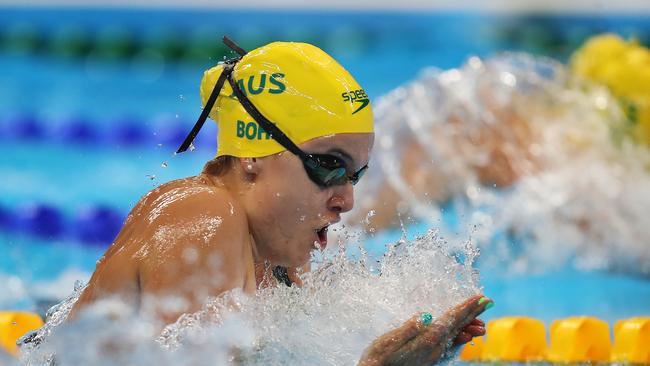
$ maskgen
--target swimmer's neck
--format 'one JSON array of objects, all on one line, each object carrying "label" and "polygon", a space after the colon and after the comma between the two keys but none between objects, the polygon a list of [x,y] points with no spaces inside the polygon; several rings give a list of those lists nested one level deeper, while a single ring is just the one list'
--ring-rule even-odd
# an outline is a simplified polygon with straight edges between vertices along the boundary
[{"label": "swimmer's neck", "polygon": [[218,188],[227,190],[231,196],[235,197],[235,196],[239,197],[242,193],[242,179],[241,172],[238,172],[236,168],[229,169],[229,170],[221,174],[217,175],[213,174],[208,171],[208,166],[207,163],[203,170],[198,176],[203,178],[210,184]]},{"label": "swimmer's neck", "polygon": [[249,224],[248,229],[253,258],[255,265],[263,265],[269,261],[260,255],[258,248],[257,242],[253,234],[254,230],[250,225],[250,221],[248,213],[249,201],[251,197],[251,182],[247,180],[244,172],[237,165],[223,174],[217,175],[211,174],[204,169],[198,177],[205,179],[207,183],[219,189],[226,190],[231,198],[231,199],[236,200],[239,206],[243,207],[246,216],[246,220]]},{"label": "swimmer's neck", "polygon": [[[274,275],[273,269],[278,265],[273,262],[259,250],[260,246],[259,238],[256,238],[255,231],[251,224],[248,213],[249,207],[256,208],[255,187],[252,181],[248,180],[242,169],[238,167],[234,167],[228,171],[218,175],[211,174],[205,170],[201,173],[200,177],[206,181],[206,183],[212,185],[218,189],[226,190],[231,199],[237,201],[237,206],[243,207],[248,225],[247,229],[253,262],[252,267],[257,288],[261,288],[274,285],[279,281]],[[287,268],[287,275],[291,283],[301,286],[302,282],[298,276],[295,268]],[[309,271],[309,264],[305,264],[301,269],[303,271]]]}]

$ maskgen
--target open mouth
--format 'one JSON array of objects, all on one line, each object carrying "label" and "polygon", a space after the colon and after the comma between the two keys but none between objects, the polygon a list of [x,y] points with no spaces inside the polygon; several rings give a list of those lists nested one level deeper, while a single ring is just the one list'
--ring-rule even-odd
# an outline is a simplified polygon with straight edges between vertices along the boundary
[{"label": "open mouth", "polygon": [[326,248],[327,244],[327,233],[329,224],[322,227],[322,228],[315,231],[318,238],[318,245],[320,246],[320,250],[324,250]]}]

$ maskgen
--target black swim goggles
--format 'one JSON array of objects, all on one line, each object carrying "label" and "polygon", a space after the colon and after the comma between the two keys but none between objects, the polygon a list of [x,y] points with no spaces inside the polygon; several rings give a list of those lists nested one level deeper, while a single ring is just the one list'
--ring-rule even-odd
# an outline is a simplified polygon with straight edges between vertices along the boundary
[{"label": "black swim goggles", "polygon": [[332,154],[309,154],[299,148],[273,123],[265,117],[261,113],[243,93],[233,78],[233,71],[236,64],[247,52],[233,42],[229,38],[224,36],[222,41],[239,55],[239,57],[225,61],[223,65],[223,70],[195,125],[177,151],[178,154],[187,150],[205,122],[217,99],[226,80],[228,81],[235,95],[248,114],[253,117],[260,127],[266,132],[277,142],[289,151],[298,156],[301,160],[308,176],[314,183],[323,188],[350,183],[355,185],[363,175],[368,168],[367,164],[354,173],[348,173],[346,161]]}]

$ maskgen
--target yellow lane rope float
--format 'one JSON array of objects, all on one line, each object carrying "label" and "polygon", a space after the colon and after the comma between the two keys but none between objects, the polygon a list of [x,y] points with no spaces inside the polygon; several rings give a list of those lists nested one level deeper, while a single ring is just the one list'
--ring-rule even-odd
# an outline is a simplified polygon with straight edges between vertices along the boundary
[{"label": "yellow lane rope float", "polygon": [[546,342],[546,332],[543,322],[534,318],[520,316],[500,318],[488,322],[486,336],[475,339],[464,347],[460,355],[461,360],[475,362],[546,362],[562,364],[587,363],[626,363],[642,365],[650,365],[650,317],[638,317],[616,321],[614,328],[614,339],[613,346],[610,337],[610,328],[608,323],[595,317],[580,316],[556,320],[550,325],[550,347]]}]

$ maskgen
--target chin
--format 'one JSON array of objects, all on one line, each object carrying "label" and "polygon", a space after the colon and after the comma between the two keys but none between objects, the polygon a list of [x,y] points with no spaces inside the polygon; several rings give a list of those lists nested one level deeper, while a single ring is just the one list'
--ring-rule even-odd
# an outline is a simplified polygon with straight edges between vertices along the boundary
[{"label": "chin", "polygon": [[[291,258],[291,262],[293,262],[288,266],[295,267],[299,267],[304,265],[310,261],[311,257],[311,252],[310,250],[299,254],[302,254],[300,255],[295,255]],[[297,254],[297,252],[298,248],[295,253]]]},{"label": "chin", "polygon": [[304,265],[309,262],[310,258],[311,258],[310,253],[308,253],[306,254],[308,255],[297,258],[293,258],[292,263],[288,265],[291,267],[300,267]]},{"label": "chin", "polygon": [[299,267],[308,263],[311,259],[311,251],[314,249],[305,245],[305,240],[299,241],[286,243],[281,250],[276,251],[274,257],[269,259],[278,265],[288,267]]},{"label": "chin", "polygon": [[307,263],[310,259],[310,252],[305,253],[307,254],[297,253],[297,248],[296,251],[291,252],[284,255],[279,255],[274,258],[270,258],[271,262],[284,267],[298,267],[303,265]]}]

